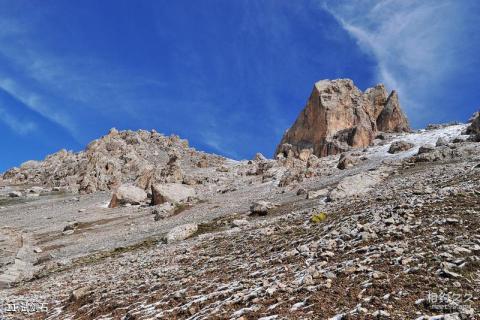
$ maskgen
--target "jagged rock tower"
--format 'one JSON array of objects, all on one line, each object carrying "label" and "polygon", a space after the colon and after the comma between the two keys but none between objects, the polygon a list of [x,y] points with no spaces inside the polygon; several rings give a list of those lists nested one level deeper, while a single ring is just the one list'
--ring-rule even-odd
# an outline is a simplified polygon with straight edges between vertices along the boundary
[{"label": "jagged rock tower", "polygon": [[300,114],[291,128],[287,130],[276,150],[276,155],[282,154],[286,155],[291,152],[298,156],[303,149],[312,149],[314,154],[320,157],[340,153],[354,147],[368,147],[379,131],[386,132],[410,132],[408,121],[400,106],[397,93],[393,91],[388,95],[384,85],[380,84],[363,92],[358,89],[350,79],[339,79],[337,80],[322,80],[316,83],[305,108]]}]

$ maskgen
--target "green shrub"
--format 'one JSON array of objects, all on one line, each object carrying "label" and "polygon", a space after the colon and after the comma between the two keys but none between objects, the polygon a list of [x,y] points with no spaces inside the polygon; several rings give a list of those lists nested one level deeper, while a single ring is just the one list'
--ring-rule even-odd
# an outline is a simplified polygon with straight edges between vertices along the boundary
[{"label": "green shrub", "polygon": [[327,219],[327,214],[325,212],[321,212],[319,213],[313,214],[311,218],[311,222],[314,223],[318,223],[322,222]]}]

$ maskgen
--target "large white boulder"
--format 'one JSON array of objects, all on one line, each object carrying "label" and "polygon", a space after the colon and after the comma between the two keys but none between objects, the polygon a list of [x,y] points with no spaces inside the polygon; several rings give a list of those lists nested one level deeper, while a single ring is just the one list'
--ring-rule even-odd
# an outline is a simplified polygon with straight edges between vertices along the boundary
[{"label": "large white boulder", "polygon": [[191,198],[195,197],[196,193],[194,188],[181,184],[177,183],[169,183],[163,184],[152,185],[152,204],[155,205],[161,204],[165,202],[169,202],[174,204],[187,202]]},{"label": "large white boulder", "polygon": [[332,190],[328,196],[329,200],[333,201],[349,197],[361,195],[366,193],[373,189],[376,185],[382,181],[384,177],[384,173],[380,172],[363,172],[352,176],[349,176],[340,181],[338,185]]},{"label": "large white boulder", "polygon": [[326,197],[328,194],[329,190],[325,188],[324,189],[316,190],[314,190],[308,191],[307,195],[307,199],[314,199],[322,197]]},{"label": "large white boulder", "polygon": [[188,238],[195,234],[198,230],[198,225],[193,223],[188,223],[190,224],[186,224],[175,227],[169,231],[167,235],[166,234],[166,239],[167,243],[170,243],[187,239]]},{"label": "large white boulder", "polygon": [[113,208],[117,207],[121,205],[131,204],[135,205],[147,201],[147,193],[142,189],[138,187],[131,185],[121,185],[115,192],[112,196],[111,202],[108,207]]}]

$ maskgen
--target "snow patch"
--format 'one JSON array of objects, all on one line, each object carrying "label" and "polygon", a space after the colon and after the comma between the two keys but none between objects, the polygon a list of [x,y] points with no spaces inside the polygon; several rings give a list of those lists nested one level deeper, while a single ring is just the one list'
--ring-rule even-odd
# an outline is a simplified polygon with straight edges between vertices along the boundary
[{"label": "snow patch", "polygon": [[[435,145],[438,138],[443,137],[446,141],[450,141],[459,136],[466,129],[467,125],[465,124],[459,124],[433,130],[425,130],[423,129],[413,133],[408,133],[400,134],[393,139],[389,143],[382,146],[377,146],[368,148],[367,153],[371,158],[396,159],[400,159],[410,157],[418,153],[420,147],[428,144]],[[387,153],[391,144],[397,141],[405,141],[414,144],[414,147],[407,151],[394,154]]]}]

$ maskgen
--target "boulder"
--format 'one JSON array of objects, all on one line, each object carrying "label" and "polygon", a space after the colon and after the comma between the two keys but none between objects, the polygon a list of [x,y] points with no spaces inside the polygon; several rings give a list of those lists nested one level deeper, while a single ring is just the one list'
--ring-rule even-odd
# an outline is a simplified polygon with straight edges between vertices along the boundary
[{"label": "boulder", "polygon": [[311,149],[314,155],[322,157],[343,152],[352,147],[359,147],[364,148],[370,145],[379,130],[391,132],[397,132],[410,131],[407,120],[400,107],[397,94],[394,90],[387,98],[387,93],[383,85],[378,85],[374,88],[368,89],[363,93],[354,85],[352,80],[345,79],[337,80],[322,80],[315,84],[307,104],[294,123],[285,133],[276,150],[276,158],[282,157],[287,158],[292,156],[299,157],[303,150]]},{"label": "boulder", "polygon": [[382,174],[378,172],[362,172],[362,173],[347,177],[340,181],[338,185],[330,192],[328,196],[328,200],[334,201],[348,197],[356,196],[361,195],[371,190],[372,188],[383,180]]},{"label": "boulder", "polygon": [[298,156],[299,159],[305,162],[307,162],[310,156],[312,155],[313,151],[312,149],[301,149]]},{"label": "boulder", "polygon": [[132,185],[121,185],[113,194],[109,206],[110,208],[114,208],[123,205],[131,204],[132,205],[138,205],[147,200],[147,194],[144,190]]},{"label": "boulder", "polygon": [[435,146],[437,147],[444,146],[448,145],[448,141],[444,138],[443,137],[439,137],[436,142]]},{"label": "boulder", "polygon": [[179,241],[184,240],[194,235],[198,230],[198,225],[194,223],[189,223],[172,228],[167,234],[165,239],[167,243],[170,243]]},{"label": "boulder", "polygon": [[69,300],[71,302],[77,302],[83,299],[89,295],[90,293],[90,288],[88,287],[81,287],[72,291],[70,295]]},{"label": "boulder", "polygon": [[280,187],[284,187],[290,185],[294,183],[302,182],[305,175],[304,171],[303,170],[293,169],[289,169],[284,172],[279,181],[278,186]]},{"label": "boulder", "polygon": [[175,213],[175,206],[168,202],[166,202],[162,204],[157,206],[152,210],[152,214],[154,215],[154,220],[157,221],[167,218],[171,216]]},{"label": "boulder", "polygon": [[393,154],[406,151],[410,149],[415,145],[411,143],[404,141],[394,141],[390,146],[388,153]]},{"label": "boulder", "polygon": [[66,231],[75,230],[79,227],[79,223],[77,222],[73,222],[69,224],[64,227],[63,231]]},{"label": "boulder", "polygon": [[275,207],[274,206],[271,202],[260,200],[262,201],[257,201],[252,204],[250,208],[251,214],[266,215],[267,215],[269,210]]},{"label": "boulder", "polygon": [[29,188],[27,191],[27,193],[34,194],[40,194],[45,192],[47,191],[43,188],[38,186],[36,186]]},{"label": "boulder", "polygon": [[13,198],[22,197],[23,193],[22,195],[22,192],[18,191],[13,191],[8,193],[9,197]]},{"label": "boulder", "polygon": [[328,189],[322,189],[318,190],[314,190],[308,191],[307,195],[307,199],[313,199],[321,197],[326,197],[328,194]]},{"label": "boulder", "polygon": [[249,225],[249,222],[245,219],[236,219],[232,221],[232,225],[235,227],[240,227]]},{"label": "boulder", "polygon": [[297,196],[303,195],[307,195],[308,191],[304,188],[299,188],[296,193]]},{"label": "boulder", "polygon": [[435,146],[434,146],[430,144],[425,144],[427,145],[423,145],[419,148],[418,153],[418,155],[422,154],[429,153],[435,150]]},{"label": "boulder", "polygon": [[173,204],[182,203],[189,201],[189,199],[194,198],[196,194],[193,188],[182,184],[176,183],[168,183],[166,184],[162,184],[152,185],[152,204],[157,205],[161,204],[165,202],[169,202]]},{"label": "boulder", "polygon": [[355,158],[349,154],[344,153],[344,154],[341,155],[337,166],[338,169],[343,170],[352,167],[357,164],[358,160],[359,159]]}]

